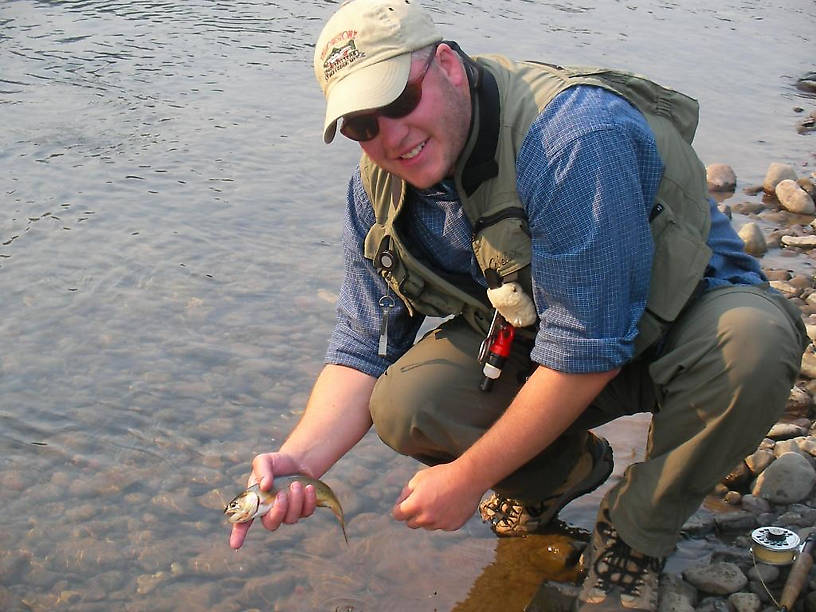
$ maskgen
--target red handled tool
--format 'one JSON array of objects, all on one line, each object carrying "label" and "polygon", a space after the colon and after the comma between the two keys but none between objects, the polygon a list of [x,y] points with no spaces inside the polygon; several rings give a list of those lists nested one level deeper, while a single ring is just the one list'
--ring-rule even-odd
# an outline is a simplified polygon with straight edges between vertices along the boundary
[{"label": "red handled tool", "polygon": [[499,378],[506,360],[510,354],[515,333],[515,328],[496,312],[491,328],[491,332],[485,342],[491,342],[482,356],[484,362],[482,379],[479,386],[482,391],[490,391],[495,380]]}]

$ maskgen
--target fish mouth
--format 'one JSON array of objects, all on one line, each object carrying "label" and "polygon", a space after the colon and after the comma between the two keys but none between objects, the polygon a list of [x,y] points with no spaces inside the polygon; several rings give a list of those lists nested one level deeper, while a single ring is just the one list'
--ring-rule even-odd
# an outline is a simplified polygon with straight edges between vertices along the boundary
[{"label": "fish mouth", "polygon": [[253,519],[256,515],[260,506],[261,502],[260,496],[254,493],[248,493],[245,497],[241,508],[229,519],[235,523],[246,523]]},{"label": "fish mouth", "polygon": [[243,494],[232,501],[225,507],[224,513],[230,523],[243,523],[247,522],[253,518],[257,512],[260,506],[260,496],[252,492],[248,492]]}]

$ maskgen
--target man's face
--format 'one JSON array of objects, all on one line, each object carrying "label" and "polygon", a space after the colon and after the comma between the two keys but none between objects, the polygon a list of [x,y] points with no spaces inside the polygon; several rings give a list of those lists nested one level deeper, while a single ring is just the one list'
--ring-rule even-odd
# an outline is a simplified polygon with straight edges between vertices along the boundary
[{"label": "man's face", "polygon": [[[422,97],[416,108],[406,116],[394,119],[380,115],[377,119],[379,132],[373,139],[359,143],[363,150],[378,166],[404,179],[417,188],[428,188],[452,173],[454,165],[466,142],[469,130],[471,109],[467,78],[459,57],[446,44],[440,44],[422,83]],[[414,61],[408,82],[419,78],[425,63],[421,61]]]}]

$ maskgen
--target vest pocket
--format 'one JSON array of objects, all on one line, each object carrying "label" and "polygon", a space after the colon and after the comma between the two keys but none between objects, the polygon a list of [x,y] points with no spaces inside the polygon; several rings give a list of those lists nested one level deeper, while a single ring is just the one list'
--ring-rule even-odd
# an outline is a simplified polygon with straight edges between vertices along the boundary
[{"label": "vest pocket", "polygon": [[479,232],[474,237],[472,246],[481,270],[494,269],[503,277],[513,273],[529,265],[531,261],[531,245],[530,234],[526,219],[518,216],[504,216],[496,221],[479,227]]},{"label": "vest pocket", "polygon": [[[664,209],[652,220],[652,232],[655,244],[647,310],[664,322],[673,322],[695,291],[711,256],[711,251],[707,245],[677,222],[673,212],[666,202],[658,200],[657,204]],[[665,279],[672,279],[669,284]]]}]

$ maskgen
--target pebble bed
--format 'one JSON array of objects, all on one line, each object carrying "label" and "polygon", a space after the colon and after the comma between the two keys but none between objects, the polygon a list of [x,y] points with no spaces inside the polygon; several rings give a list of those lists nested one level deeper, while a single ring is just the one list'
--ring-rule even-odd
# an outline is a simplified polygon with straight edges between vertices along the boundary
[{"label": "pebble bed", "polygon": [[[779,598],[791,566],[759,563],[751,550],[751,532],[763,526],[779,526],[796,533],[802,541],[816,528],[816,410],[813,397],[816,392],[816,353],[812,343],[803,357],[799,379],[791,391],[784,415],[771,429],[758,448],[720,482],[711,498],[723,503],[713,511],[708,504],[697,511],[684,526],[684,537],[705,542],[710,553],[704,562],[684,569],[679,574],[665,573],[661,578],[659,612],[719,611],[766,612],[779,609]],[[738,230],[748,252],[761,259],[767,254],[795,258],[816,259],[816,217],[814,177],[799,177],[793,166],[773,162],[769,167],[763,185],[744,189],[743,193],[753,199],[720,208],[729,216],[734,212],[747,216],[749,220]],[[813,276],[783,267],[762,265],[770,284],[800,308],[811,339],[816,341],[816,281]],[[714,192],[733,191],[737,182],[732,169],[723,163],[707,167],[710,190]],[[794,607],[795,611],[816,612],[816,569],[814,565]]]}]

